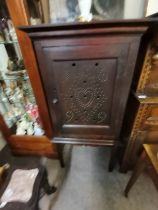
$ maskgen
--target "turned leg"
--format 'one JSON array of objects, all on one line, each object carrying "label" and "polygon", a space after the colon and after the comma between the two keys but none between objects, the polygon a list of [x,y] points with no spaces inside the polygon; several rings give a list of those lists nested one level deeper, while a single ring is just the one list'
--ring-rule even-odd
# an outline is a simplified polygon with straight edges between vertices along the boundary
[{"label": "turned leg", "polygon": [[56,144],[58,153],[58,155],[61,167],[64,168],[65,166],[63,155],[63,149],[64,145],[58,144]]},{"label": "turned leg", "polygon": [[46,169],[45,169],[43,181],[43,185],[42,183],[43,187],[43,188],[46,194],[48,194],[48,195],[53,193],[57,191],[55,190],[57,190],[55,186],[50,186],[48,180],[48,175]]},{"label": "turned leg", "polygon": [[130,190],[136,181],[137,179],[145,168],[146,166],[145,156],[145,152],[143,150],[143,152],[137,163],[135,168],[129,181],[125,189],[124,193],[126,197],[127,197]]}]

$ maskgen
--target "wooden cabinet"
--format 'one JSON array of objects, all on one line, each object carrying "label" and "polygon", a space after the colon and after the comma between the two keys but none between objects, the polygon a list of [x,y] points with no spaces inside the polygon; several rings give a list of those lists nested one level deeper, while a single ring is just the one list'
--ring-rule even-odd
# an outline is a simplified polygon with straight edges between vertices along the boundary
[{"label": "wooden cabinet", "polygon": [[98,23],[89,23],[52,25],[25,27],[19,27],[28,35],[32,41],[39,67],[39,71],[44,89],[53,127],[53,142],[60,143],[84,144],[91,145],[106,145],[117,146],[122,143],[119,139],[127,101],[132,81],[133,74],[135,69],[140,70],[136,65],[139,54],[139,50],[142,44],[141,39],[150,26],[157,22],[153,19],[145,19],[147,20],[127,21],[113,21]]},{"label": "wooden cabinet", "polygon": [[[54,130],[53,138],[55,142],[59,142],[66,143],[66,142],[102,145],[112,143],[119,138],[122,119],[124,114],[124,110],[129,91],[139,44],[139,36],[131,36],[115,35],[114,37],[101,35],[96,37],[94,35],[91,31],[91,37],[71,37],[63,38],[59,35],[58,40],[55,38],[43,38],[37,41],[35,39],[34,44],[37,57],[48,103]],[[74,32],[75,36],[78,36],[79,31],[77,28]],[[130,63],[130,68],[127,69]]]},{"label": "wooden cabinet", "polygon": [[[113,146],[114,150],[111,163],[113,163],[118,147],[124,144],[121,132],[123,123],[125,119],[125,112],[132,113],[131,120],[128,121],[128,134],[132,136],[139,124],[140,119],[144,119],[144,111],[147,105],[141,102],[139,95],[146,93],[150,94],[156,86],[152,84],[157,75],[156,70],[147,82],[146,78],[149,78],[150,61],[153,47],[147,53],[142,73],[141,71],[144,58],[153,33],[157,25],[157,20],[153,17],[142,19],[125,20],[124,7],[120,8],[119,16],[110,12],[108,16],[97,15],[94,11],[87,10],[88,16],[84,17],[82,13],[84,7],[79,4],[81,10],[81,14],[76,13],[72,18],[72,11],[58,17],[52,3],[50,6],[50,19],[54,25],[43,25],[29,26],[30,22],[34,23],[37,22],[39,17],[34,17],[34,12],[28,10],[28,6],[33,4],[37,5],[35,1],[19,0],[6,0],[10,15],[16,28],[18,39],[24,59],[25,66],[29,75],[32,86],[38,107],[40,116],[45,133],[42,137],[16,135],[12,130],[7,128],[2,118],[0,125],[14,152],[20,154],[41,154],[58,158],[61,157],[61,153],[56,143],[64,144],[65,143],[91,145]],[[40,17],[48,20],[48,0],[46,2],[45,15]],[[129,96],[133,77],[135,82],[133,85],[134,94],[131,99]],[[92,20],[92,23],[70,23],[72,19],[75,21]],[[126,161],[130,155],[127,151],[132,148],[129,140],[126,152]],[[93,20],[101,20],[108,17],[114,19],[101,22],[93,22]],[[132,101],[133,107],[129,110],[127,104],[128,99]],[[60,23],[63,19],[69,23],[62,24]],[[145,12],[145,7],[141,9]],[[123,18],[119,21],[117,18]],[[134,121],[134,127],[131,125]],[[78,8],[74,4],[73,7]],[[148,90],[144,88],[148,86]],[[72,8],[65,8],[69,10]]]},{"label": "wooden cabinet", "polygon": [[[142,143],[158,143],[158,90],[157,86],[158,76],[158,64],[157,35],[157,31],[155,31],[149,44],[148,45],[146,54],[141,72],[139,77],[137,86],[133,85],[133,90],[130,97],[128,104],[126,116],[126,121],[129,126],[127,130],[126,131],[124,127],[124,132],[123,134],[126,139],[126,145],[125,153],[122,164],[122,171],[126,171],[134,166],[137,160],[139,155],[142,148]],[[129,125],[130,117],[129,117],[131,109],[135,110],[135,114],[133,120],[131,118],[131,124]],[[135,76],[133,81],[136,80]]]}]

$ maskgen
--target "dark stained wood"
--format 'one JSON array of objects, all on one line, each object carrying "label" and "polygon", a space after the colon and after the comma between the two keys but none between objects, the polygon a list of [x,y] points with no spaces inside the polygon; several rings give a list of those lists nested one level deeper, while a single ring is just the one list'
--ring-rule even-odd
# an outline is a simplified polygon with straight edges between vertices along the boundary
[{"label": "dark stained wood", "polygon": [[147,169],[152,179],[154,184],[158,191],[158,145],[156,144],[143,144],[144,150],[140,158],[137,163],[137,164],[129,181],[126,187],[125,192],[125,196],[127,197],[130,190],[136,181],[139,176],[145,168]]},{"label": "dark stained wood", "polygon": [[[94,23],[44,26],[21,27],[22,31],[26,31],[33,41],[42,78],[54,129],[53,141],[63,143],[76,143],[87,144],[106,145],[106,139],[108,146],[110,141],[112,146],[116,140],[117,142],[119,137],[126,104],[132,79],[134,69],[141,37],[147,29],[150,22],[140,21],[134,22],[121,21],[115,22]],[[102,119],[98,118],[101,114]],[[80,38],[81,33],[82,37]]]},{"label": "dark stained wood", "polygon": [[[55,137],[64,138],[78,138],[101,139],[114,139],[118,138],[121,124],[124,100],[126,93],[129,89],[130,84],[130,80],[132,76],[132,64],[127,75],[124,73],[129,63],[122,60],[128,61],[132,58],[129,56],[133,54],[128,51],[128,48],[134,51],[136,56],[136,54],[139,38],[135,37],[119,37],[117,42],[115,38],[107,37],[93,37],[91,38],[76,38],[69,40],[50,40],[34,41],[37,54],[48,101],[49,109],[54,123],[57,115],[57,121],[54,127]],[[57,103],[53,104],[55,99],[58,99]],[[106,44],[106,48],[102,47]],[[47,65],[47,69],[43,67]],[[52,91],[56,89],[56,93]]]},{"label": "dark stained wood", "polygon": [[145,152],[143,152],[136,166],[136,168],[135,168],[133,173],[125,189],[124,193],[127,198],[128,196],[128,194],[130,190],[135,183],[138,178],[144,170],[146,166],[145,159]]},{"label": "dark stained wood", "polygon": [[109,163],[109,168],[108,166],[109,172],[112,172],[115,166],[118,161],[119,153],[121,148],[119,147],[123,146],[118,144],[121,142],[115,142],[113,147],[111,151],[111,155]]},{"label": "dark stained wood", "polygon": [[137,118],[137,116],[139,112],[140,104],[139,102],[134,95],[132,91],[129,96],[129,97],[126,110],[123,127],[122,126],[121,138],[124,143],[124,149],[120,171],[124,173],[128,171],[129,169],[133,168],[133,163],[135,163],[138,154],[134,154],[136,153],[136,150],[134,149],[135,145],[132,144],[132,141],[130,141],[130,136],[132,132],[132,129],[134,129],[134,125]]},{"label": "dark stained wood", "polygon": [[65,166],[65,162],[64,161],[63,154],[64,144],[56,144],[56,147],[58,152],[58,156],[60,160],[60,165],[63,169]]},{"label": "dark stained wood", "polygon": [[93,145],[107,145],[116,146],[112,153],[110,165],[110,171],[114,164],[118,146],[121,144],[119,139],[127,101],[134,71],[136,64],[142,36],[146,33],[150,32],[149,28],[157,25],[157,19],[150,18],[141,20],[110,21],[93,23],[79,23],[52,25],[46,25],[26,27],[26,26],[18,28],[27,33],[33,42],[42,81],[44,88],[53,126],[53,142],[60,143],[82,144]]},{"label": "dark stained wood", "polygon": [[[59,30],[64,32],[67,31],[67,35],[68,34],[77,29],[84,30],[87,34],[87,29],[93,29],[93,33],[95,33],[95,29],[100,29],[99,32],[102,32],[109,28],[115,33],[117,28],[117,31],[122,31],[122,29],[124,29],[123,33],[131,33],[131,29],[133,32],[134,33],[138,33],[143,32],[148,29],[149,25],[150,27],[152,26],[156,27],[157,25],[158,17],[156,18],[150,18],[134,19],[136,20],[130,19],[126,19],[114,20],[116,19],[111,20],[91,22],[77,22],[65,23],[49,24],[37,25],[33,25],[28,27],[26,26],[21,26],[19,27],[25,31],[32,33],[33,32],[38,33],[36,34],[40,36],[44,33],[41,33],[42,32],[47,33],[45,32],[56,30],[54,31],[59,31]],[[38,34],[39,31],[41,34]],[[127,29],[128,27],[129,31]]]}]

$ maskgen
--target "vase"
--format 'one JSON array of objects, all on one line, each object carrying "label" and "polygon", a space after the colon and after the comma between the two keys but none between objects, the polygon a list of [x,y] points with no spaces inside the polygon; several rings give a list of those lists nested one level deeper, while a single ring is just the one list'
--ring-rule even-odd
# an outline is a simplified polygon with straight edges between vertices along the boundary
[{"label": "vase", "polygon": [[91,21],[92,17],[92,13],[90,12],[92,3],[92,0],[78,0],[79,7],[80,11],[80,15],[79,20],[82,21]]}]

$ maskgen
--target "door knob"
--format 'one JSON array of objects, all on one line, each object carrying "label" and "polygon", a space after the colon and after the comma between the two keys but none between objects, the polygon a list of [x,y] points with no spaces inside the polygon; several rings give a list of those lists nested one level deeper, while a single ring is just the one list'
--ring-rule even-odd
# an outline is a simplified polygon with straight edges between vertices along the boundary
[{"label": "door knob", "polygon": [[52,104],[54,104],[58,103],[58,99],[56,98],[54,98],[52,102],[54,103]]}]

